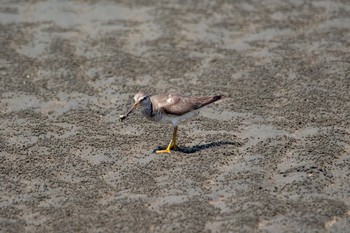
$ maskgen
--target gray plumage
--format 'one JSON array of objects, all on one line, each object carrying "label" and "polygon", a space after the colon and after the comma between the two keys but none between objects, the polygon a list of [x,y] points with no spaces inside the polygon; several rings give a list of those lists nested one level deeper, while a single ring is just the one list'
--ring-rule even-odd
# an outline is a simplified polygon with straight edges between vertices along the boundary
[{"label": "gray plumage", "polygon": [[220,99],[222,97],[220,96],[211,96],[195,97],[197,96],[191,97],[185,97],[179,96],[175,94],[165,94],[161,95],[152,96],[151,101],[154,107],[152,108],[157,109],[161,109],[167,114],[180,116],[193,110],[196,110],[207,105]]},{"label": "gray plumage", "polygon": [[197,110],[222,98],[220,95],[214,96],[196,96],[186,97],[174,94],[162,94],[151,96],[144,92],[140,91],[134,97],[135,102],[128,112],[124,115],[121,115],[120,118],[122,120],[126,119],[127,117],[135,108],[140,107],[141,109],[141,113],[148,119],[155,122],[168,123],[172,123],[174,127],[173,137],[168,146],[165,150],[157,150],[156,153],[170,153],[171,149],[177,148],[176,141],[178,126],[179,122],[188,118],[196,114]]},{"label": "gray plumage", "polygon": [[172,94],[162,94],[151,96],[144,92],[140,91],[134,96],[135,103],[140,102],[141,112],[144,116],[150,120],[155,121],[159,121],[164,123],[171,122],[174,126],[178,124],[178,122],[187,118],[194,114],[187,114],[194,111],[209,104],[221,99],[221,95],[215,96],[196,96],[186,97],[171,93]]}]

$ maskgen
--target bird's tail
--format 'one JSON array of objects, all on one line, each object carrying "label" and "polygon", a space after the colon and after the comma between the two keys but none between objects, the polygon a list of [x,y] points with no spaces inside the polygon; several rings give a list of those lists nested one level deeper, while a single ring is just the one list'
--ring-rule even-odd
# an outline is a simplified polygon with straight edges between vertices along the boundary
[{"label": "bird's tail", "polygon": [[218,95],[214,96],[208,96],[200,97],[196,97],[196,109],[203,107],[209,104],[217,101],[221,99],[222,99],[223,96],[221,95]]}]

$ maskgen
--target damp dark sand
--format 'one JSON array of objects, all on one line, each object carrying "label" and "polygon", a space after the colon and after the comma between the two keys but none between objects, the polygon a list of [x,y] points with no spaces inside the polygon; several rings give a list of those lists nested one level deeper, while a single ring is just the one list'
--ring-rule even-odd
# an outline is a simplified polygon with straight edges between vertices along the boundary
[{"label": "damp dark sand", "polygon": [[[350,56],[350,5],[348,1],[231,1],[119,1],[80,1],[71,2],[61,1],[2,1],[0,8],[0,167],[1,171],[0,206],[0,232],[272,232],[349,232],[350,218]],[[199,116],[181,125],[178,138],[181,148],[170,155],[156,155],[152,151],[169,143],[172,131],[171,125],[160,125],[148,122],[137,112],[121,124],[117,115],[124,113],[132,102],[132,96],[140,89],[146,89],[151,93],[177,92],[186,95],[202,95],[221,94],[225,96],[224,100],[206,107]]]}]

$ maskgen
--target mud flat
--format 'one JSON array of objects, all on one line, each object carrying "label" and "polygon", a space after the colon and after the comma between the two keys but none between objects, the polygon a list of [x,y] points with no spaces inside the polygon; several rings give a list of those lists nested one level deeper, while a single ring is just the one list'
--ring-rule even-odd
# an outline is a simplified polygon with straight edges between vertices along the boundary
[{"label": "mud flat", "polygon": [[[3,1],[0,7],[0,181],[0,232],[283,232],[348,232],[350,223],[350,75],[350,5],[348,1],[269,1],[263,4],[258,1],[119,1],[71,1]],[[180,150],[168,155],[157,155],[152,152],[160,146],[166,146],[171,136],[171,126],[149,123],[137,113],[124,123],[118,122],[118,115],[125,112],[131,103],[133,95],[140,89],[147,89],[150,93],[177,92],[186,95],[223,94],[225,99],[204,109],[198,117],[181,125],[179,129]]]}]

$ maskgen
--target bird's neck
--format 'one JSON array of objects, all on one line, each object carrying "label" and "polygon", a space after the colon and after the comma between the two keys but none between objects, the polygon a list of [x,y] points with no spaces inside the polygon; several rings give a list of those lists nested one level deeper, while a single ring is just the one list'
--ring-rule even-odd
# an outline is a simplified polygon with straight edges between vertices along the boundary
[{"label": "bird's neck", "polygon": [[148,117],[152,117],[153,113],[153,107],[152,102],[150,102],[146,105],[142,106],[141,112],[144,116]]}]

